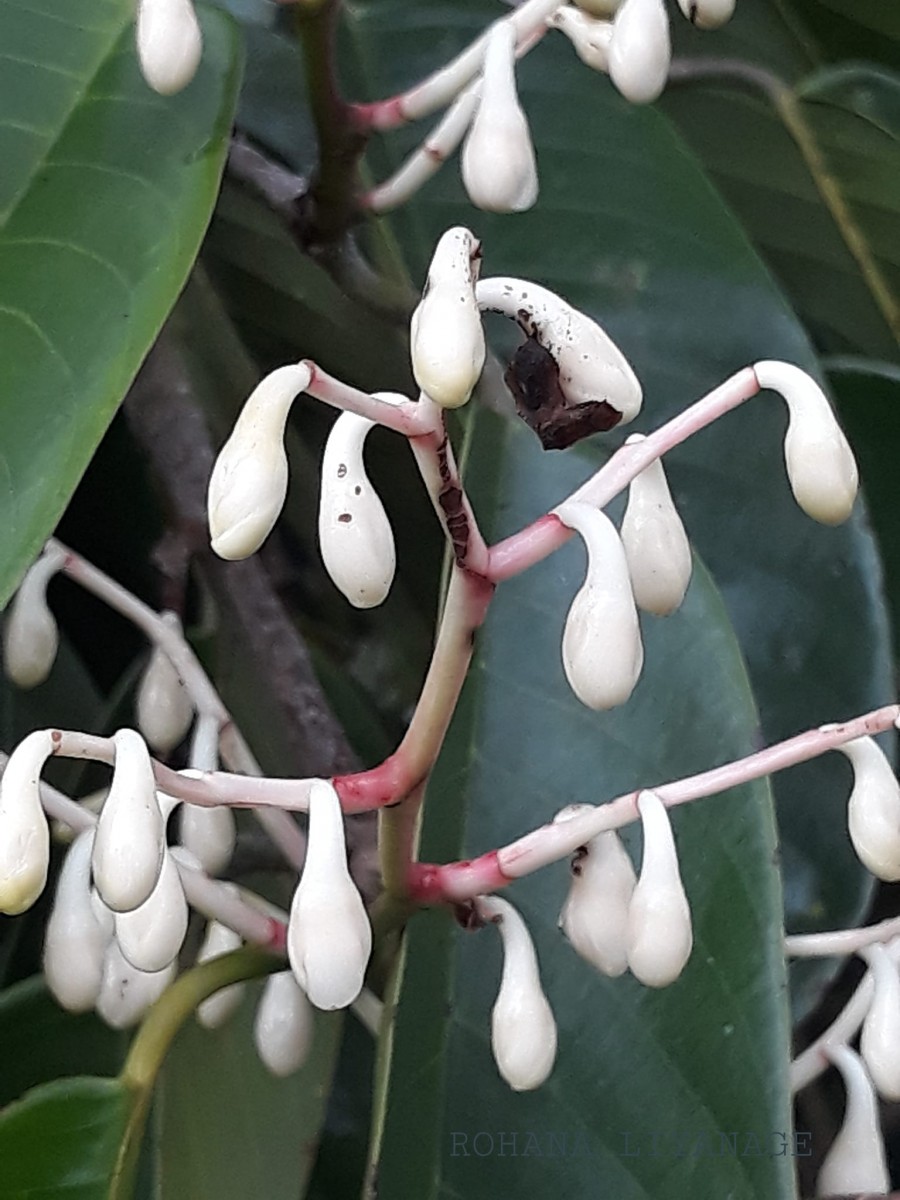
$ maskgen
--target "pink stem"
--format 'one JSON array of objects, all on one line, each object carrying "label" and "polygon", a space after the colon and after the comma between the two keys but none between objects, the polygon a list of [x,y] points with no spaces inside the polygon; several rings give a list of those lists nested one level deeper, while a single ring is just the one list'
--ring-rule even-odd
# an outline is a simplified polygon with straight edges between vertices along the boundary
[{"label": "pink stem", "polygon": [[331,375],[311,360],[303,360],[303,364],[309,368],[312,377],[305,391],[313,397],[341,410],[353,412],[408,437],[413,437],[427,434],[434,430],[434,414],[432,406],[420,405],[408,400],[403,404],[392,404],[344,383]]}]

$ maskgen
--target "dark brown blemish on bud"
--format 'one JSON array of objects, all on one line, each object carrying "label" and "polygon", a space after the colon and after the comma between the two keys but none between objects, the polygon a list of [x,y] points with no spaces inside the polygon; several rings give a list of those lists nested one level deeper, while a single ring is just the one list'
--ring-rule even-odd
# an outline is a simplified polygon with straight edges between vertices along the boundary
[{"label": "dark brown blemish on bud", "polygon": [[581,875],[583,870],[583,861],[588,855],[588,850],[587,846],[579,846],[574,852],[570,863],[570,867],[572,875],[577,877]]},{"label": "dark brown blemish on bud", "polygon": [[62,732],[59,730],[53,730],[50,734],[50,738],[52,743],[57,746],[61,743],[62,739]]},{"label": "dark brown blemish on bud", "polygon": [[358,496],[359,495],[361,495],[362,489],[360,485],[356,485],[354,489],[354,494]]},{"label": "dark brown blemish on bud", "polygon": [[469,521],[463,502],[463,494],[461,488],[452,480],[449,462],[446,434],[437,451],[439,472],[443,486],[438,496],[438,502],[443,513],[447,529],[453,547],[455,562],[460,566],[464,566],[467,553],[469,537]]},{"label": "dark brown blemish on bud", "polygon": [[699,5],[695,2],[689,6],[689,19],[692,24],[696,23],[697,14]]},{"label": "dark brown blemish on bud", "polygon": [[344,478],[347,474],[347,465],[343,463],[340,463],[337,469],[337,477],[340,479]]},{"label": "dark brown blemish on bud", "polygon": [[339,522],[344,523],[350,523],[352,520],[352,515],[346,512],[339,514],[338,518],[337,518]]},{"label": "dark brown blemish on bud", "polygon": [[453,915],[460,927],[469,932],[484,928],[487,923],[478,913],[472,900],[453,904]]}]

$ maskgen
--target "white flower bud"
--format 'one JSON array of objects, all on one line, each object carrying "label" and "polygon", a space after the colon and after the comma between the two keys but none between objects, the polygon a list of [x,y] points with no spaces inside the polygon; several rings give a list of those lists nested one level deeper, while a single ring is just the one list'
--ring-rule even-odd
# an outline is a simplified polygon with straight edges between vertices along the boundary
[{"label": "white flower bud", "polygon": [[254,1024],[254,1041],[261,1060],[271,1073],[279,1077],[285,1077],[297,1071],[305,1061],[312,1043],[314,1028],[313,1010],[308,999],[290,971],[282,971],[269,976],[256,1012]]},{"label": "white flower bud", "polygon": [[609,20],[599,20],[578,8],[570,6],[562,6],[548,19],[548,23],[565,34],[572,44],[579,58],[592,69],[605,74],[609,66],[609,51],[613,27]]},{"label": "white flower bud", "polygon": [[7,677],[20,688],[29,689],[41,683],[48,677],[56,658],[59,642],[58,626],[47,602],[46,593],[49,580],[60,570],[61,560],[59,554],[45,553],[28,570],[12,602],[4,624],[4,666]]},{"label": "white flower bud", "polygon": [[371,929],[364,904],[348,870],[343,820],[338,795],[329,782],[315,781],[310,791],[307,855],[300,881],[292,901],[287,937],[289,959],[298,982],[314,1005],[321,1009],[330,1010],[347,1007],[360,993],[371,950]]},{"label": "white flower bud", "polygon": [[40,801],[40,774],[46,759],[52,754],[54,745],[48,730],[32,732],[15,748],[8,761],[0,783],[0,914],[17,915],[29,909],[45,888],[49,864],[49,825]]},{"label": "white flower bud", "polygon": [[212,876],[218,875],[229,863],[235,846],[236,830],[234,816],[230,808],[223,806],[208,807],[184,803],[179,814],[179,838],[182,845],[197,859],[199,864],[206,873]]},{"label": "white flower bud", "polygon": [[283,507],[288,483],[288,465],[283,443],[286,423],[291,404],[310,382],[310,369],[301,363],[278,368],[262,380],[245,403],[232,432],[216,459],[208,488],[207,506],[212,549],[225,560],[243,559],[257,551],[271,531]]},{"label": "white flower bud", "polygon": [[480,244],[470,231],[461,227],[453,227],[443,234],[434,251],[423,296],[411,318],[410,333],[412,369],[417,384],[435,403],[445,408],[456,408],[466,403],[480,376],[485,358],[485,339],[474,290],[480,263]]},{"label": "white flower bud", "polygon": [[461,166],[462,179],[470,200],[479,208],[494,212],[518,212],[532,207],[538,197],[538,180],[534,151],[526,117],[518,99],[515,80],[515,30],[507,19],[495,23],[488,32],[478,108],[462,149]]},{"label": "white flower bud", "polygon": [[[603,974],[614,978],[627,970],[627,944],[628,910],[636,882],[636,875],[630,859],[617,834],[612,830],[595,836],[575,854],[571,865],[572,877],[570,889],[559,919],[559,925],[578,954]],[[564,820],[591,807],[584,805],[572,805],[558,813],[554,821]]]},{"label": "white flower bud", "polygon": [[847,1098],[843,1123],[822,1165],[817,1181],[817,1196],[829,1196],[869,1194],[886,1195],[890,1190],[890,1179],[886,1164],[875,1090],[859,1057],[845,1045],[828,1048],[828,1056],[841,1073],[846,1088]]},{"label": "white flower bud", "polygon": [[127,912],[143,904],[155,889],[162,867],[165,848],[165,825],[157,796],[151,760],[144,740],[136,731],[124,729],[113,735],[116,749],[112,784],[98,821],[92,860],[95,885],[104,903],[115,912]]},{"label": "white flower bud", "polygon": [[884,945],[874,944],[866,955],[874,980],[873,998],[862,1027],[860,1046],[862,1058],[879,1093],[888,1101],[900,1101],[900,973]]},{"label": "white flower bud", "polygon": [[137,50],[142,74],[151,88],[162,95],[171,95],[183,89],[194,78],[202,53],[202,34],[191,0],[138,0],[136,36]]},{"label": "white flower bud", "polygon": [[188,922],[188,907],[177,866],[168,850],[164,855],[162,868],[155,888],[146,901],[136,909],[115,914],[115,935],[124,956],[139,970],[153,972],[161,970],[176,958],[186,935]]},{"label": "white flower bud", "polygon": [[789,409],[789,422],[784,444],[785,463],[790,485],[799,506],[813,519],[828,525],[840,524],[850,516],[858,489],[858,471],[852,451],[822,390],[812,378],[796,366],[778,361],[757,362],[753,368],[760,386],[781,393]]},{"label": "white flower bud", "polygon": [[667,810],[655,792],[643,791],[637,800],[643,826],[644,840],[641,872],[631,900],[628,923],[628,965],[635,977],[647,986],[666,987],[677,979],[689,959],[693,944],[691,914],[680,876],[676,849]]},{"label": "white flower bud", "polygon": [[[137,726],[152,749],[159,754],[167,754],[186,737],[194,716],[194,708],[183,683],[171,660],[159,645],[153,651],[139,684],[136,701]],[[180,630],[180,623],[174,613],[164,613],[163,618],[171,626]]]},{"label": "white flower bud", "polygon": [[888,760],[872,738],[863,736],[838,748],[849,758],[854,770],[854,782],[848,804],[848,828],[853,847],[864,866],[878,878],[890,882],[900,880],[900,785]]},{"label": "white flower bud", "polygon": [[[643,470],[630,484],[628,502],[621,528],[621,538],[626,554],[636,603],[644,610],[659,616],[668,615],[679,607],[683,600],[691,578],[692,562],[690,544],[672,498],[661,460],[656,460]],[[643,440],[643,435],[633,435],[626,440],[627,445]]]},{"label": "white flower bud", "polygon": [[679,6],[686,17],[700,29],[712,29],[717,28],[726,23],[733,14],[735,6],[735,0],[678,0]]},{"label": "white flower bud", "polygon": [[135,1025],[175,978],[177,966],[173,963],[163,970],[153,973],[142,972],[133,967],[122,954],[114,939],[109,945],[105,954],[102,983],[96,1005],[96,1011],[106,1024],[115,1029],[126,1029]]},{"label": "white flower bud", "polygon": [[671,52],[668,18],[663,0],[624,0],[615,15],[609,53],[609,75],[619,92],[632,103],[649,103],[657,99],[663,90],[668,76]]},{"label": "white flower bud", "polygon": [[333,582],[351,604],[362,609],[378,606],[386,598],[393,579],[396,563],[394,541],[391,526],[380,499],[365,471],[363,453],[365,438],[375,422],[346,411],[337,418],[327,439],[322,465],[318,527],[319,543],[324,564]]},{"label": "white flower bud", "polygon": [[576,530],[584,540],[588,558],[585,582],[574,598],[567,617],[562,642],[562,661],[569,684],[581,702],[593,709],[608,709],[628,700],[639,677],[643,663],[643,647],[624,548],[612,523],[604,513],[583,502],[569,501],[553,511],[564,524]]},{"label": "white flower bud", "polygon": [[[245,988],[241,982],[225,986],[210,996],[199,1005],[197,1011],[197,1021],[207,1029],[217,1028],[224,1024],[233,1014],[241,1002]],[[199,964],[240,949],[243,943],[240,935],[228,927],[216,921],[210,921],[197,958]],[[234,885],[224,885],[233,895],[239,895],[239,889]]]},{"label": "white flower bud", "polygon": [[501,984],[492,1012],[492,1049],[499,1073],[514,1091],[534,1090],[547,1079],[554,1065],[557,1046],[557,1031],[552,1011],[542,989],[537,960],[532,940],[520,915],[507,901],[495,896],[478,897],[476,904],[479,915],[496,923],[502,939],[504,956]]},{"label": "white flower bud", "polygon": [[90,885],[91,857],[94,834],[93,828],[82,831],[74,840],[64,859],[59,875],[54,903],[45,931],[43,958],[44,973],[49,990],[64,1009],[75,1013],[89,1011],[97,1001],[102,983],[105,955],[110,939],[110,928],[98,916]]}]

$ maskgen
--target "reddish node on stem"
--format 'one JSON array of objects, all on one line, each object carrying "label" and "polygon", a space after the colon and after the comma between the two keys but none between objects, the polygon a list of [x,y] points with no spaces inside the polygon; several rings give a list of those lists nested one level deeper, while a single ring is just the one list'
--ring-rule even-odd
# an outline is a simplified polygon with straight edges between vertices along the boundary
[{"label": "reddish node on stem", "polygon": [[406,780],[406,774],[396,752],[377,766],[368,770],[334,777],[331,782],[338,794],[344,813],[371,811],[397,802],[410,790]]},{"label": "reddish node on stem", "polygon": [[286,944],[287,928],[286,924],[274,918],[269,918],[269,934],[267,940],[267,946],[273,953],[280,954],[286,953]]},{"label": "reddish node on stem", "polygon": [[448,864],[412,863],[407,874],[407,880],[410,899],[420,905],[432,905],[470,899],[474,895],[496,891],[512,881],[501,870],[497,851],[493,850],[473,860],[465,860]]}]

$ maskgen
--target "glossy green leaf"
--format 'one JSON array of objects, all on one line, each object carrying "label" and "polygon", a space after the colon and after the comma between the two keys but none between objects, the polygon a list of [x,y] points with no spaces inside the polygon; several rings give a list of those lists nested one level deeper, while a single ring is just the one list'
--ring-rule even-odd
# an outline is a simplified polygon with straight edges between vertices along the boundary
[{"label": "glossy green leaf", "polygon": [[204,15],[205,54],[195,81],[176,98],[157,97],[141,79],[132,47],[133,5],[127,0],[1,0],[0,25],[5,64],[0,89],[0,150],[4,164],[0,195],[0,356],[7,366],[2,400],[4,417],[2,515],[6,544],[0,599],[5,599],[59,516],[110,419],[183,284],[206,226],[217,189],[237,86],[235,43],[230,24],[219,14]]}]

